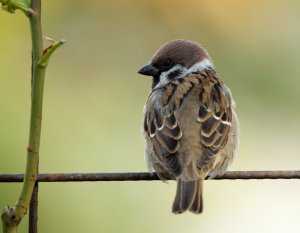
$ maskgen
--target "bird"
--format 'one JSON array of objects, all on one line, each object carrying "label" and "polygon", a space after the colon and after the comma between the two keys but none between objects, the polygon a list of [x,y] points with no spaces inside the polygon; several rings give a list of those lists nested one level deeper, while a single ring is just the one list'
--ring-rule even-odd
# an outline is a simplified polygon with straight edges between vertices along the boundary
[{"label": "bird", "polygon": [[137,73],[152,77],[152,85],[144,108],[142,128],[145,141],[145,157],[149,170],[156,173],[159,178],[164,181],[172,179],[177,181],[176,193],[172,208],[173,214],[180,214],[187,211],[197,214],[203,213],[203,199],[202,195],[203,181],[207,178],[213,178],[224,173],[236,155],[239,144],[239,124],[235,109],[235,104],[230,89],[226,86],[217,72],[214,63],[206,50],[198,42],[182,39],[176,39],[168,42],[160,47],[154,54],[149,63],[140,69]]}]

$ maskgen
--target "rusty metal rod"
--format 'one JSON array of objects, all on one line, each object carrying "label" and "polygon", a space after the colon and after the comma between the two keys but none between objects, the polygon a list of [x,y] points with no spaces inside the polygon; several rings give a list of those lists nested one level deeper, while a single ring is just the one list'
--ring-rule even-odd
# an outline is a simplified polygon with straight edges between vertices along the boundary
[{"label": "rusty metal rod", "polygon": [[[145,181],[160,180],[155,173],[141,172],[136,172],[134,173],[51,173],[39,174],[37,180],[39,182],[73,182],[96,181]],[[247,179],[300,179],[300,170],[287,170],[285,171],[227,171],[224,175],[214,178],[214,180],[224,180]],[[23,182],[23,174],[0,174],[0,182]]]}]

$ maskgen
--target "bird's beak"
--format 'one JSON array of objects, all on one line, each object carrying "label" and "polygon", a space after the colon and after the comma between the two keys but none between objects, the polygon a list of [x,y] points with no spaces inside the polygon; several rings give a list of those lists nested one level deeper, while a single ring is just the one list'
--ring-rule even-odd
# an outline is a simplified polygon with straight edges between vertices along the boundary
[{"label": "bird's beak", "polygon": [[151,64],[149,64],[141,68],[138,72],[140,74],[148,76],[155,76],[159,75],[159,71],[160,73],[159,69],[158,69]]}]

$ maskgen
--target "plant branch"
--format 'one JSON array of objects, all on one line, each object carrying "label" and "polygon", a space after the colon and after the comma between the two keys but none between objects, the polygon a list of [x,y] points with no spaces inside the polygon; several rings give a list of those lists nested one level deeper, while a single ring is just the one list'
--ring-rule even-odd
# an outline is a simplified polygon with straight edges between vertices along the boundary
[{"label": "plant branch", "polygon": [[[14,207],[6,207],[3,211],[1,217],[2,217],[3,229],[4,233],[9,233],[11,232],[16,233],[19,224],[27,212],[34,188],[38,172],[39,152],[41,132],[42,116],[43,96],[45,71],[46,65],[39,64],[42,58],[43,60],[46,53],[43,52],[43,39],[41,23],[41,0],[0,0],[6,10],[13,13],[15,9],[21,9],[26,14],[29,19],[31,31],[32,43],[32,85],[31,104],[30,125],[29,142],[27,150],[27,156],[26,169],[21,193],[17,203]],[[51,54],[47,56],[46,61],[47,63]]]},{"label": "plant branch", "polygon": [[38,62],[38,65],[42,67],[46,67],[48,64],[50,58],[54,51],[58,48],[65,43],[65,40],[63,39],[59,41],[55,41],[51,39],[51,41],[54,43],[51,45],[43,51],[43,55],[41,57]]}]

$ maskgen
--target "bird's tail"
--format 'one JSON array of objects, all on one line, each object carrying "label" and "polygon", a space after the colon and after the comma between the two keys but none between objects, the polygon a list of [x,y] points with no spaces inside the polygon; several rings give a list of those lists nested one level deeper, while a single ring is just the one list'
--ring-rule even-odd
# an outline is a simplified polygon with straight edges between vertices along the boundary
[{"label": "bird's tail", "polygon": [[184,181],[179,178],[177,180],[177,189],[175,199],[173,205],[172,212],[176,214],[182,213],[188,210],[194,213],[199,214],[202,212],[203,208],[202,193],[202,189],[203,179],[194,180],[188,181]]}]

